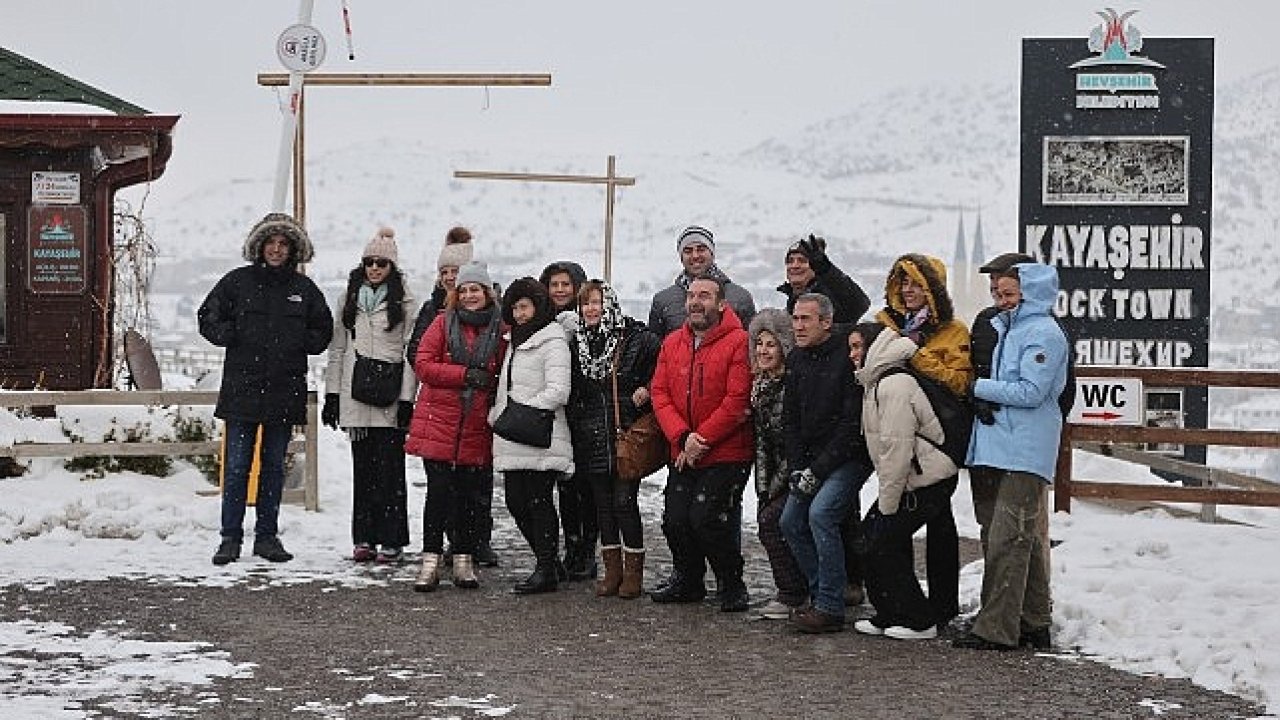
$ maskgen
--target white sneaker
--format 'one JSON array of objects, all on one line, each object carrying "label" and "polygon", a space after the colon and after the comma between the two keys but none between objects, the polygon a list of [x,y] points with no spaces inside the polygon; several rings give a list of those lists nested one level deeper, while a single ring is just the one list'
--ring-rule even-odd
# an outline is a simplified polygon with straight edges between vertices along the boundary
[{"label": "white sneaker", "polygon": [[870,619],[862,619],[854,622],[854,630],[859,633],[872,636],[880,636],[885,634],[886,630],[876,625]]},{"label": "white sneaker", "polygon": [[772,600],[761,609],[760,614],[763,618],[774,620],[786,620],[790,618],[793,608],[775,599]]},{"label": "white sneaker", "polygon": [[937,630],[935,625],[922,630],[914,630],[908,627],[902,626],[893,626],[888,628],[884,629],[883,633],[888,637],[903,640],[918,640],[933,639],[937,637]]}]

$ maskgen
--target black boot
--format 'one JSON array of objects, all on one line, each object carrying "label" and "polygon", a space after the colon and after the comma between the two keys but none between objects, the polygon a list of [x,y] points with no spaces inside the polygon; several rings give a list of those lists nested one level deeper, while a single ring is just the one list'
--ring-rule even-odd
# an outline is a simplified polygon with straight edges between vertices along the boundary
[{"label": "black boot", "polygon": [[474,553],[475,562],[482,567],[499,567],[499,558],[488,540],[483,540],[478,543]]},{"label": "black boot", "polygon": [[720,607],[721,612],[745,612],[749,606],[749,596],[746,586],[740,577],[735,578],[728,578],[717,582]]},{"label": "black boot", "polygon": [[558,585],[554,564],[540,562],[532,573],[523,581],[515,585],[511,591],[515,594],[533,594],[556,591]]},{"label": "black boot", "polygon": [[566,535],[563,558],[560,564],[565,568],[566,573],[562,580],[570,580],[569,575],[580,562],[579,555],[578,544],[575,539],[571,536]]},{"label": "black boot", "polygon": [[707,591],[701,578],[696,578],[691,574],[675,572],[667,584],[651,592],[650,596],[653,601],[659,603],[692,603],[701,602],[706,596]]},{"label": "black boot", "polygon": [[213,564],[218,565],[225,565],[238,559],[241,554],[241,541],[231,538],[223,538],[212,559]]},{"label": "black boot", "polygon": [[574,544],[571,549],[567,551],[565,563],[568,581],[578,581],[594,579],[598,576],[598,568],[594,553],[594,548],[588,549],[580,542]]}]

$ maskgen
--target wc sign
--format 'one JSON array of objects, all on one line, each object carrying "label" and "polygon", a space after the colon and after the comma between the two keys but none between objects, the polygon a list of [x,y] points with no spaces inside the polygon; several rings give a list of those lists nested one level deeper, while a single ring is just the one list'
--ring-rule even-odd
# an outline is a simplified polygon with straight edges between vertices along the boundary
[{"label": "wc sign", "polygon": [[1142,381],[1138,379],[1120,378],[1077,378],[1076,383],[1077,387],[1076,400],[1068,419],[1069,423],[1093,425],[1121,425],[1142,426],[1144,417],[1144,398]]}]

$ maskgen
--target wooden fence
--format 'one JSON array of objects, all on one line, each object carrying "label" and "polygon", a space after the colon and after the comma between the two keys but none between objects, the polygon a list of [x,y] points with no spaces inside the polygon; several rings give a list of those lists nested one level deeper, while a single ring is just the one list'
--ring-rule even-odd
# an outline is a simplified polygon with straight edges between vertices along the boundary
[{"label": "wooden fence", "polygon": [[[84,390],[80,391],[0,391],[0,407],[119,406],[215,405],[219,391],[177,391],[167,390],[145,391]],[[8,447],[0,446],[0,457],[14,458],[108,456],[147,456],[218,455],[221,450],[221,442],[217,440],[194,442],[111,442],[89,443],[69,442],[47,443],[18,443]],[[284,501],[301,502],[307,510],[318,511],[318,423],[317,394],[313,391],[306,394],[307,422],[301,439],[294,438],[288,445],[288,452],[304,453],[302,489],[285,489]]]},{"label": "wooden fence", "polygon": [[[1132,444],[1159,443],[1280,449],[1280,430],[1215,429],[1084,425],[1066,424],[1057,462],[1055,485],[1055,510],[1070,512],[1071,497],[1090,497],[1128,500],[1203,503],[1203,519],[1211,519],[1216,504],[1280,507],[1280,484],[1138,450]],[[1259,370],[1215,370],[1200,368],[1146,368],[1107,366],[1078,366],[1075,371],[1078,378],[1136,378],[1143,382],[1144,388],[1219,387],[1280,389],[1280,372]],[[1186,476],[1199,482],[1199,486],[1167,484],[1132,484],[1072,479],[1072,447],[1087,450]]]}]

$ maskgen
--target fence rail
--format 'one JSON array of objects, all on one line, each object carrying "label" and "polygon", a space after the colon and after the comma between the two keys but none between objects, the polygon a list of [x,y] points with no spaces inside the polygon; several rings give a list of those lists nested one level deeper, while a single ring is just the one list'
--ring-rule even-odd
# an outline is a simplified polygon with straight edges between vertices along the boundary
[{"label": "fence rail", "polygon": [[[217,403],[218,391],[183,391],[165,390],[143,391],[82,390],[78,391],[0,391],[0,407],[123,406],[213,405]],[[123,442],[77,443],[68,442],[50,443],[17,443],[8,447],[0,446],[0,457],[16,458],[80,457],[103,455],[126,456],[145,456],[216,455],[221,452],[221,441],[186,442]],[[304,453],[303,482],[300,489],[285,489],[284,501],[301,502],[307,510],[318,511],[318,425],[317,392],[307,392],[306,403],[307,422],[301,440],[295,438],[288,444],[288,452]]]},{"label": "fence rail", "polygon": [[[1198,503],[1203,503],[1202,518],[1211,519],[1215,504],[1280,507],[1280,484],[1141,451],[1124,445],[1135,443],[1173,443],[1187,445],[1212,445],[1280,449],[1280,430],[1261,430],[1143,427],[1113,427],[1065,424],[1055,474],[1055,509],[1070,512],[1071,497]],[[1106,366],[1077,366],[1077,378],[1137,378],[1148,388],[1207,387],[1254,388],[1280,390],[1280,372],[1265,370],[1217,370],[1202,368],[1145,368]],[[1115,483],[1073,479],[1072,448],[1078,448],[1184,475],[1202,483],[1201,487]]]}]

